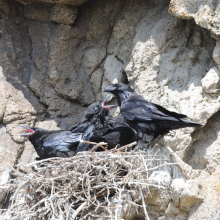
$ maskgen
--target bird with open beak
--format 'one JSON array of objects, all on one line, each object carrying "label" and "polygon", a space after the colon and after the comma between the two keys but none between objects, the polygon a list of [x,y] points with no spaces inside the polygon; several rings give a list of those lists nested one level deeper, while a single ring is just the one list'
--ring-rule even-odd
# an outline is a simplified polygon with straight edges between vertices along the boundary
[{"label": "bird with open beak", "polygon": [[54,157],[70,157],[75,155],[80,150],[77,150],[81,140],[87,140],[87,136],[89,136],[89,132],[94,124],[97,123],[97,120],[100,120],[101,115],[107,115],[111,108],[118,107],[114,105],[104,106],[109,97],[109,95],[103,99],[99,102],[94,103],[89,106],[85,112],[85,116],[81,123],[80,123],[69,130],[52,130],[50,131],[45,129],[39,128],[34,128],[27,125],[21,125],[28,133],[21,135],[22,136],[27,137],[34,147],[40,159],[44,159]]},{"label": "bird with open beak", "polygon": [[[101,126],[102,127],[106,125],[103,125],[109,122],[106,120],[106,116],[108,116],[110,110],[113,108],[117,107],[117,105],[109,105],[107,106],[105,105],[108,100],[111,96],[111,94],[110,94],[98,102],[96,102],[90,105],[85,112],[84,116],[84,120],[72,130],[72,131],[76,131],[78,132],[82,125],[84,129],[85,129],[83,135],[82,140],[87,141],[93,136],[94,130],[94,129]],[[83,151],[86,151],[92,147],[92,146],[93,145],[82,142],[78,145],[77,152]]]}]

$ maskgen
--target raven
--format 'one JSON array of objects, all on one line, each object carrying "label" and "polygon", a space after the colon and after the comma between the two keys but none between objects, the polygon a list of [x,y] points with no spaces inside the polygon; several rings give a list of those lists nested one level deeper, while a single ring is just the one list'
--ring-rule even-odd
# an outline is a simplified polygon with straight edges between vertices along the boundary
[{"label": "raven", "polygon": [[35,149],[40,159],[44,159],[52,157],[70,157],[75,155],[78,151],[78,146],[84,143],[80,143],[81,140],[86,140],[87,135],[89,135],[91,129],[100,117],[99,114],[107,114],[111,108],[116,107],[115,105],[105,106],[105,102],[106,102],[110,95],[109,95],[99,102],[94,103],[89,106],[85,112],[85,116],[81,123],[73,127],[69,130],[54,130],[50,131],[45,129],[39,128],[35,128],[25,125],[20,125],[30,133],[23,134],[22,136],[28,137],[29,141],[31,142]]},{"label": "raven", "polygon": [[125,117],[126,121],[131,127],[137,131],[138,137],[140,141],[146,133],[148,137],[147,142],[150,142],[157,138],[160,134],[161,135],[167,134],[170,130],[188,127],[200,127],[201,125],[195,122],[187,120],[182,119],[188,117],[183,114],[179,114],[175,112],[172,112],[159,105],[149,102],[139,95],[129,86],[123,83],[118,83],[104,89],[103,92],[109,92],[115,95],[119,104],[121,113]]},{"label": "raven", "polygon": [[71,131],[59,130],[52,130],[50,131],[45,129],[39,128],[34,128],[26,125],[22,125],[20,126],[24,128],[30,133],[23,134],[22,136],[28,137],[29,141],[31,142],[35,149],[40,159],[45,159],[53,157],[68,157],[75,156],[76,154],[77,147],[81,139],[82,135],[82,133],[72,133]]},{"label": "raven", "polygon": [[[90,105],[86,110],[84,114],[84,117],[81,122],[73,126],[69,129],[68,130],[72,132],[78,132],[83,133],[87,130],[89,126],[93,124],[94,125],[100,117],[100,114],[105,114],[103,115],[107,116],[109,112],[112,108],[116,107],[118,106],[114,105],[105,106],[105,104],[111,95],[110,94],[108,95],[98,102],[96,102]],[[104,123],[103,120],[102,123]]]},{"label": "raven", "polygon": [[[100,101],[92,104],[88,107],[84,114],[84,119],[78,124],[69,129],[72,132],[79,132],[83,133],[82,140],[87,141],[89,141],[90,137],[94,134],[93,133],[95,126],[100,126],[98,125],[104,126],[104,122],[105,124],[106,122],[105,116],[107,116],[109,112],[112,108],[116,107],[118,106],[114,105],[105,106],[105,104],[110,96],[110,94],[108,95]],[[77,148],[77,153],[81,151],[87,151],[90,147],[91,149],[91,145],[83,142],[80,142]]]},{"label": "raven", "polygon": [[112,149],[116,147],[117,146],[123,146],[131,143],[137,140],[137,135],[136,131],[129,126],[124,120],[123,116],[120,113],[120,115],[115,118],[115,119],[108,121],[105,125],[98,128],[95,126],[92,137],[88,140],[95,142],[106,142],[108,145],[108,149]]}]

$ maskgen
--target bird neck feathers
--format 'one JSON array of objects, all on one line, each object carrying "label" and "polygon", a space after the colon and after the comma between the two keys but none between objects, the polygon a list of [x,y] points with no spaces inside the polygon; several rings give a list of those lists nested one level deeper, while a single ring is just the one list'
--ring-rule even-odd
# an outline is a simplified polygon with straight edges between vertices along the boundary
[{"label": "bird neck feathers", "polygon": [[118,103],[120,107],[124,102],[127,102],[125,101],[129,98],[130,94],[129,92],[125,91],[122,93],[120,93],[116,94],[116,96],[118,100],[119,103]]}]

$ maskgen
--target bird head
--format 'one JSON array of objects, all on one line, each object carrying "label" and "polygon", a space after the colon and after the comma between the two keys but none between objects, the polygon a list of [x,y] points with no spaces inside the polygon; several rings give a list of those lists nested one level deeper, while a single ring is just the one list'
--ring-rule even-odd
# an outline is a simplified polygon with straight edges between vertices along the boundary
[{"label": "bird head", "polygon": [[134,91],[129,85],[122,83],[118,83],[116,84],[115,84],[104,89],[103,88],[103,92],[109,92],[115,95],[117,99],[119,106],[121,106],[121,105],[130,95],[130,94],[134,93]]},{"label": "bird head", "polygon": [[111,95],[110,93],[109,95],[108,95],[98,102],[96,102],[92,104],[87,108],[85,112],[84,117],[86,120],[90,120],[95,117],[95,118],[99,116],[101,114],[105,114],[103,115],[107,116],[109,112],[112,108],[117,107],[117,105],[109,105],[107,106],[105,105]]},{"label": "bird head", "polygon": [[111,86],[107,87],[104,89],[103,88],[103,92],[109,92],[115,95],[118,93],[123,93],[123,92],[132,90],[129,85],[122,83],[118,83],[116,84],[115,84]]},{"label": "bird head", "polygon": [[28,138],[31,136],[35,133],[35,128],[31,127],[27,125],[20,125],[22,128],[23,126],[24,130],[25,128],[28,133],[20,135]]}]

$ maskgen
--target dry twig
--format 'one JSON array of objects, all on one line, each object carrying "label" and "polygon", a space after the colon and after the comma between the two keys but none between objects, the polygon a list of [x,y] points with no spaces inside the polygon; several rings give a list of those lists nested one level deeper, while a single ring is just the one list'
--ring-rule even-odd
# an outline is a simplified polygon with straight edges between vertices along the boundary
[{"label": "dry twig", "polygon": [[[7,210],[3,210],[0,220],[19,219],[60,219],[87,219],[91,217],[93,219],[100,218],[113,219],[116,217],[119,219],[123,218],[118,214],[124,211],[123,203],[128,203],[132,206],[142,206],[147,220],[149,219],[144,201],[142,190],[148,191],[149,186],[162,187],[162,186],[151,184],[148,178],[153,171],[165,166],[177,165],[169,163],[158,156],[158,151],[147,153],[144,151],[119,152],[134,146],[135,142],[120,148],[117,150],[113,149],[109,151],[97,152],[93,152],[96,148],[107,144],[105,143],[97,143],[91,142],[89,143],[95,145],[91,151],[80,153],[71,158],[52,158],[34,162],[29,164],[18,164],[15,169],[11,167],[11,173],[14,178],[4,185],[0,186],[0,190],[7,193],[11,193],[10,205]],[[127,201],[124,196],[125,193],[141,193],[142,205],[138,204],[136,200],[131,201]],[[25,167],[34,168],[28,174],[22,171]],[[159,161],[161,165],[152,166],[152,161]],[[113,198],[119,198],[119,200],[115,203]]]}]

